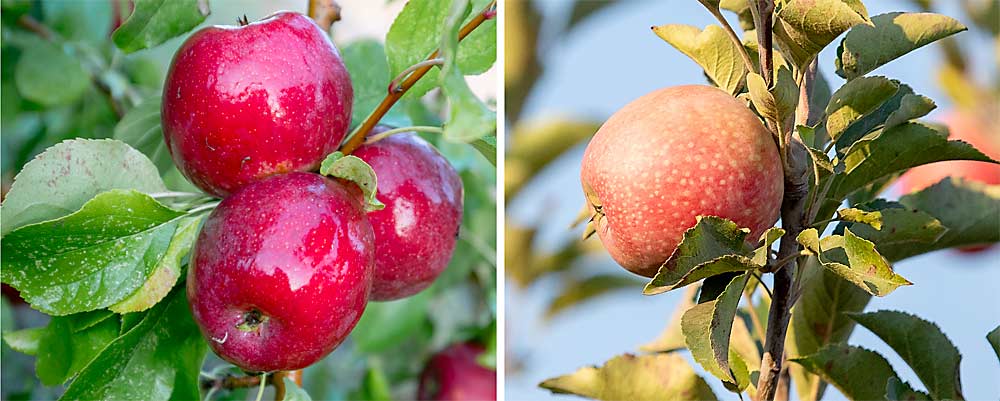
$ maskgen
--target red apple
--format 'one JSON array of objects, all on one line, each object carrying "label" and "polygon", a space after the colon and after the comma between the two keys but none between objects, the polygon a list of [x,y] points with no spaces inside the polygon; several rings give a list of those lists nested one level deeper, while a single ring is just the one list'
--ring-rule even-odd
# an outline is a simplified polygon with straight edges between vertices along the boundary
[{"label": "red apple", "polygon": [[[947,177],[960,177],[971,181],[975,181],[993,185],[1000,184],[1000,165],[976,161],[945,161],[918,166],[907,171],[900,179],[904,192],[908,193],[918,191],[937,183]],[[950,132],[949,139],[965,141],[993,159],[1000,159],[1000,146],[997,142],[1000,138],[992,137],[988,129],[987,124],[979,120],[975,116],[954,112],[948,112],[940,120],[948,127]]]},{"label": "red apple", "polygon": [[710,215],[725,218],[751,230],[750,238],[754,240],[777,221],[783,194],[783,172],[776,144],[757,116],[743,104],[722,90],[704,85],[686,85],[657,90],[630,103],[610,117],[593,137],[586,150],[582,162],[581,179],[588,201],[594,206],[596,230],[604,246],[618,263],[631,272],[651,278],[675,249],[685,231],[696,224],[696,215]]},{"label": "red apple", "polygon": [[[394,135],[360,147],[353,154],[370,164],[378,177],[377,198],[386,205],[384,210],[368,213],[375,234],[377,251],[371,300],[388,301],[412,295],[428,287],[448,265],[454,249],[462,217],[463,203],[463,187],[461,179],[446,159],[429,144],[418,136],[408,133]],[[372,133],[382,132],[386,129],[378,126]]]},{"label": "red apple", "polygon": [[434,355],[421,374],[418,390],[418,400],[458,401],[475,401],[496,400],[497,384],[496,372],[478,364],[476,358],[485,351],[479,344],[466,343],[455,344]]},{"label": "red apple", "polygon": [[[919,191],[939,182],[947,177],[958,177],[991,185],[1000,184],[1000,165],[975,161],[945,161],[918,166],[910,169],[900,177],[901,183],[904,193],[909,193]],[[944,114],[941,120],[949,129],[949,139],[965,141],[979,150],[994,160],[1000,160],[1000,146],[998,136],[990,134],[989,124],[973,115],[953,111]],[[961,252],[974,253],[988,249],[992,245],[976,245],[956,249]]]},{"label": "red apple", "polygon": [[324,157],[338,148],[346,133],[350,119],[353,97],[350,78],[338,52],[327,36],[309,18],[297,13],[281,12],[257,22],[238,27],[214,26],[202,29],[190,36],[175,55],[164,84],[162,108],[162,125],[165,139],[175,164],[190,181],[208,193],[222,197],[249,183],[271,175],[295,171],[308,171],[316,168]]},{"label": "red apple", "polygon": [[313,173],[292,173],[272,177],[245,187],[224,200],[205,221],[192,253],[187,282],[188,297],[194,317],[213,350],[221,357],[247,371],[258,372],[301,369],[324,357],[343,341],[362,315],[370,289],[374,256],[373,233],[361,203],[360,192]]}]

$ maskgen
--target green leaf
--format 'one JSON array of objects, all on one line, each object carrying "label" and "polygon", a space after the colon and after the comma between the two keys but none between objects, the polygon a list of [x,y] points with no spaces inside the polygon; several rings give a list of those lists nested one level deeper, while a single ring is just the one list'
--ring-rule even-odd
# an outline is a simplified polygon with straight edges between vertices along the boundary
[{"label": "green leaf", "polygon": [[126,113],[114,128],[113,138],[123,142],[146,155],[156,166],[162,175],[174,167],[173,161],[165,143],[161,125],[161,117],[160,113],[161,101],[160,96],[154,96],[146,99]]},{"label": "green leaf", "polygon": [[[986,336],[988,342],[989,342],[997,356],[1000,360],[1000,325],[987,334],[989,335]],[[6,332],[3,337],[6,341]]]},{"label": "green leaf", "polygon": [[132,14],[112,35],[112,39],[116,46],[127,54],[140,50],[156,46],[191,30],[203,22],[210,12],[207,0],[135,0]]},{"label": "green leaf", "polygon": [[[899,86],[897,91],[873,111],[868,112],[845,129],[836,142],[838,152],[845,153],[855,142],[876,130],[879,126],[883,127],[883,131],[900,124],[904,118],[915,119],[923,116],[928,113],[920,114],[921,109],[931,110],[937,106],[928,98],[915,94],[911,87],[892,79],[891,83]],[[909,103],[927,101],[929,104],[919,105]],[[904,105],[903,99],[909,97],[908,104]],[[863,80],[882,78],[880,77],[871,77]],[[860,81],[860,79],[851,81],[853,87],[853,82]]]},{"label": "green leaf", "polygon": [[[394,21],[385,38],[385,50],[388,60],[390,76],[395,77],[412,65],[422,61],[441,45],[440,40],[445,30],[445,21],[449,14],[449,6],[452,0],[413,0],[407,2]],[[496,18],[484,22],[462,41],[457,51],[457,63],[464,74],[473,75],[485,72],[493,65],[496,57]],[[438,85],[440,70],[432,69],[409,90],[404,97],[412,99],[419,98]],[[480,12],[487,2],[479,0],[473,2],[473,12]],[[459,29],[462,22],[471,19],[471,15],[467,17],[463,14],[455,30]]]},{"label": "green leaf", "polygon": [[496,166],[497,152],[497,139],[496,135],[488,135],[471,142],[471,145],[487,159],[492,165]]},{"label": "green leaf", "polygon": [[798,101],[799,89],[788,67],[781,67],[775,74],[776,79],[772,87],[767,87],[763,77],[755,73],[750,73],[747,77],[747,84],[749,93],[754,106],[765,118],[781,122],[793,115]]},{"label": "green leaf", "polygon": [[460,66],[458,34],[469,0],[453,0],[450,12],[445,22],[446,27],[441,37],[441,55],[444,61],[441,71],[440,84],[443,91],[449,100],[448,119],[445,123],[443,136],[446,140],[461,142],[470,142],[488,135],[496,133],[496,113],[488,108],[471,90],[466,82]]},{"label": "green leaf", "polygon": [[17,89],[20,95],[47,107],[71,104],[80,99],[89,86],[90,82],[90,76],[78,60],[53,44],[46,42],[39,41],[31,46],[26,48],[19,58],[15,70],[14,78]]},{"label": "green leaf", "polygon": [[838,75],[849,80],[863,75],[918,48],[967,29],[962,23],[947,16],[929,13],[906,13],[896,12],[876,16],[871,19],[873,25],[862,25],[852,28],[845,37],[838,48],[838,56],[836,63]]},{"label": "green leaf", "polygon": [[310,401],[312,400],[308,393],[286,375],[283,379],[285,387],[285,393],[283,401]]},{"label": "green leaf", "polygon": [[200,223],[204,219],[205,213],[195,216],[186,216],[179,219],[176,230],[163,257],[161,258],[144,284],[127,298],[109,307],[109,310],[120,314],[143,311],[150,308],[161,300],[170,292],[180,275],[182,267],[182,259],[190,252],[198,235]]},{"label": "green leaf", "polygon": [[146,312],[138,324],[109,344],[79,375],[70,385],[59,400],[104,399],[140,399],[152,401],[175,399],[195,400],[200,399],[198,378],[200,369],[207,353],[207,346],[192,318],[185,295],[184,286],[179,286],[168,297]]},{"label": "green leaf", "polygon": [[364,194],[365,204],[365,210],[369,212],[384,209],[385,205],[376,198],[377,192],[377,177],[372,167],[363,160],[355,156],[351,155],[344,156],[342,152],[337,151],[327,156],[321,164],[320,170],[320,174],[329,176],[352,182],[358,186]]},{"label": "green leaf", "polygon": [[[885,121],[883,129],[887,130],[906,122],[922,117],[926,115],[937,107],[933,100],[927,97],[920,95],[904,93],[900,100],[899,108],[892,112]],[[901,84],[901,91],[903,87]]]},{"label": "green leaf", "polygon": [[571,374],[545,380],[539,386],[558,394],[574,394],[593,399],[610,401],[623,400],[644,401],[682,399],[718,400],[703,378],[699,377],[681,356],[675,353],[663,353],[657,354],[636,356],[630,354],[618,355],[600,367],[593,366],[582,368]]},{"label": "green leaf", "polygon": [[929,126],[916,123],[905,123],[884,132],[876,138],[869,141],[864,139],[854,144],[841,161],[845,173],[834,176],[829,190],[826,207],[831,207],[834,200],[838,203],[848,195],[878,179],[920,165],[949,160],[972,160],[997,163],[967,143],[960,141],[948,141],[946,137]]},{"label": "green leaf", "polygon": [[693,359],[709,372],[725,382],[735,385],[740,390],[745,389],[749,383],[749,373],[742,362],[730,364],[731,353],[735,352],[730,349],[730,339],[734,320],[739,302],[750,274],[744,274],[732,279],[718,299],[696,305],[683,314],[681,325],[687,347],[691,352]]},{"label": "green leaf", "polygon": [[747,71],[739,50],[723,29],[717,25],[708,25],[703,31],[694,26],[677,24],[670,24],[652,27],[653,32],[662,39],[690,58],[703,68],[709,79],[719,87],[732,94],[738,93],[742,87]]},{"label": "green leaf", "polygon": [[667,261],[661,266],[658,272],[650,282],[644,287],[643,294],[652,295],[664,292],[678,287],[686,275],[700,265],[727,255],[739,255],[745,252],[744,238],[749,234],[749,229],[741,229],[733,222],[722,218],[711,216],[699,216],[697,224],[693,227],[685,231],[681,241],[677,248]]},{"label": "green leaf", "polygon": [[878,311],[866,313],[848,315],[856,322],[870,330],[888,344],[913,370],[927,388],[932,399],[962,399],[959,368],[961,356],[958,350],[937,325],[910,314],[896,311]]},{"label": "green leaf", "polygon": [[110,140],[72,139],[52,146],[26,164],[18,174],[0,209],[0,225],[3,236],[17,228],[25,225],[58,218],[74,212],[99,193],[113,189],[134,189],[145,193],[161,192],[166,190],[155,166],[143,155],[122,142]]},{"label": "green leaf", "polygon": [[843,236],[833,235],[819,239],[816,229],[810,228],[802,232],[797,239],[808,251],[817,256],[823,266],[873,295],[884,296],[903,285],[913,285],[909,281],[895,273],[887,261],[876,251],[873,243],[855,235],[849,230],[845,229]]},{"label": "green leaf", "polygon": [[[827,136],[836,141],[855,123],[877,110],[897,93],[900,88],[899,83],[880,76],[866,77],[848,82],[832,94],[830,101],[826,108],[826,119],[824,123],[824,128]],[[867,131],[855,138],[861,138]]]},{"label": "green leaf", "polygon": [[[373,39],[365,39],[353,42],[342,48],[341,52],[344,63],[350,74],[354,92],[354,98],[351,122],[352,127],[360,125],[363,121],[378,105],[387,94],[388,86],[393,78],[389,73],[389,69],[384,48],[381,43]],[[397,103],[379,122],[391,126],[412,126],[410,120],[401,107]]]},{"label": "green leaf", "polygon": [[630,276],[623,276],[619,274],[603,274],[586,278],[577,282],[573,281],[564,285],[560,292],[549,304],[544,316],[549,319],[577,304],[593,299],[607,293],[620,290],[634,288],[642,285],[643,283]]},{"label": "green leaf", "polygon": [[399,344],[414,335],[427,321],[429,301],[432,296],[432,291],[423,291],[413,296],[390,302],[369,302],[360,320],[351,333],[351,338],[356,344],[358,351],[364,353],[377,353]]},{"label": "green leaf", "polygon": [[[42,383],[51,386],[63,384],[83,369],[89,363],[112,341],[119,336],[119,320],[108,318],[113,315],[103,311],[98,311],[73,315],[53,317],[39,339],[36,367],[36,372]],[[87,322],[99,319],[95,324],[87,326]]]},{"label": "green leaf", "polygon": [[15,287],[34,308],[51,315],[64,315],[104,308],[121,301],[143,286],[165,254],[183,213],[163,206],[147,195],[134,191],[112,190],[98,195],[77,212],[59,219],[23,227],[7,235],[2,243],[2,281]]},{"label": "green leaf", "polygon": [[[935,244],[948,230],[933,216],[924,211],[909,208],[899,203],[880,200],[859,205],[854,209],[845,210],[857,210],[863,213],[878,213],[882,228],[879,230],[866,224],[841,223],[842,226],[848,228],[859,236],[865,238],[874,243],[880,254],[890,261],[897,261],[912,255],[916,252],[924,252],[928,249],[935,249]],[[843,227],[838,227],[834,233],[843,232]]]},{"label": "green leaf", "polygon": [[866,224],[877,230],[882,230],[883,218],[881,212],[877,210],[867,211],[855,208],[846,208],[838,210],[838,219],[842,221],[849,222]]},{"label": "green leaf", "polygon": [[[813,276],[803,280],[804,286],[799,300],[792,309],[787,342],[789,357],[793,359],[815,353],[828,344],[847,342],[856,324],[843,312],[861,312],[872,298],[870,294],[842,278],[832,271],[820,267],[815,257],[810,257],[802,270]],[[800,400],[816,401],[822,397],[826,384],[816,376],[805,371],[801,365],[793,364],[788,367]]]},{"label": "green leaf", "polygon": [[810,372],[818,375],[841,391],[850,400],[872,400],[883,399],[886,393],[886,386],[889,379],[897,376],[890,364],[879,353],[859,347],[842,344],[829,344],[815,354],[802,357],[790,359],[803,367]]},{"label": "green leaf", "polygon": [[949,178],[918,192],[901,197],[899,202],[908,208],[928,213],[939,220],[948,230],[929,247],[899,247],[896,257],[900,259],[938,249],[970,246],[1000,242],[1000,186],[984,184],[961,179]]},{"label": "green leaf", "polygon": [[776,2],[773,32],[775,39],[782,53],[800,70],[811,62],[817,54],[837,37],[855,25],[869,23],[867,11],[860,0],[780,0]]},{"label": "green leaf", "polygon": [[763,243],[754,252],[752,260],[752,263],[761,267],[766,266],[773,243],[777,242],[785,233],[784,229],[773,227],[765,231],[761,236],[760,242]]},{"label": "green leaf", "polygon": [[41,338],[46,331],[45,327],[38,327],[34,328],[30,328],[14,331],[6,331],[2,333],[2,338],[6,344],[16,351],[33,356],[37,354],[40,341]]},{"label": "green leaf", "polygon": [[699,290],[698,286],[691,286],[686,290],[681,300],[675,308],[668,323],[664,329],[655,340],[639,347],[642,352],[668,352],[686,348],[685,339],[681,327],[681,321],[684,313],[695,305],[695,296]]},{"label": "green leaf", "polygon": [[930,395],[927,394],[921,391],[915,390],[907,383],[895,377],[890,377],[886,386],[886,400],[893,401],[915,401],[919,400],[924,401],[931,401]]}]

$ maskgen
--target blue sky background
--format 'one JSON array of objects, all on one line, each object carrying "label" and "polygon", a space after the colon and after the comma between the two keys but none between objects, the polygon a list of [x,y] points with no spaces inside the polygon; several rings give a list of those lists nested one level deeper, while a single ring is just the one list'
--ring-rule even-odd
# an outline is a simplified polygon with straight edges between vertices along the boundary
[{"label": "blue sky background", "polygon": [[[650,32],[649,26],[680,22],[702,27],[716,22],[696,1],[633,1],[614,5],[580,23],[570,35],[541,50],[546,71],[525,107],[525,118],[570,115],[601,121],[633,99],[660,87],[706,82],[698,66]],[[506,341],[509,356],[513,354],[526,363],[518,374],[509,371],[506,381],[507,400],[569,399],[573,396],[553,396],[536,386],[544,379],[571,372],[584,365],[599,365],[616,355],[633,351],[658,335],[681,296],[680,291],[647,298],[639,291],[621,292],[582,305],[547,322],[543,320],[544,309],[559,287],[555,280],[544,280],[523,291],[510,281],[506,288]],[[867,311],[886,309],[906,310],[938,324],[963,354],[961,376],[967,400],[999,399],[1000,393],[1000,365],[984,336],[1000,322],[1000,246],[989,251],[969,256],[943,251],[903,261],[896,266],[898,272],[916,284],[870,302]],[[579,232],[566,230],[584,200],[578,179],[582,145],[555,162],[508,205],[508,218],[522,223],[545,222],[538,236],[541,247],[552,247],[578,237]],[[939,49],[927,46],[871,73],[905,81],[918,93],[931,97],[940,106],[930,117],[951,106],[932,78],[940,56]],[[979,76],[988,76],[996,57],[989,37],[981,32],[964,32],[959,37]],[[887,358],[904,380],[919,384],[917,377],[890,348],[867,330],[857,327],[849,342],[878,351]],[[547,0],[541,3],[548,26],[561,26],[566,19],[567,2]],[[870,15],[900,10],[915,11],[910,2],[898,0],[866,1]],[[592,272],[628,274],[605,255],[595,255],[582,267]],[[834,45],[820,55],[820,68],[835,90],[843,81],[833,73]],[[938,1],[940,12],[967,21],[956,1]],[[717,395],[724,399],[739,399],[709,378]],[[845,400],[836,390],[826,392],[826,400]]]}]

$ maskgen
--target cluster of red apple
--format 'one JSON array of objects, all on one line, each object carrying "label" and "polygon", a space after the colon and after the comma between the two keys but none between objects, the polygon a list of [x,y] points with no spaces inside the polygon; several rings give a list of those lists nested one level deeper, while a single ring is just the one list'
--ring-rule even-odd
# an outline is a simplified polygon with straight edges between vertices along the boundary
[{"label": "cluster of red apple", "polygon": [[352,82],[335,46],[308,17],[286,11],[243,27],[208,27],[193,34],[179,49],[170,68],[163,91],[162,123],[165,140],[176,165],[189,180],[204,191],[224,199],[206,219],[189,261],[187,292],[194,317],[215,353],[246,371],[261,372],[302,369],[328,354],[346,338],[361,316],[368,301],[387,301],[412,295],[428,287],[449,263],[462,217],[463,186],[456,172],[430,144],[411,134],[395,135],[361,147],[353,154],[371,165],[378,178],[377,197],[386,207],[366,214],[361,191],[355,183],[313,174],[325,156],[337,150],[347,133],[353,100]]}]

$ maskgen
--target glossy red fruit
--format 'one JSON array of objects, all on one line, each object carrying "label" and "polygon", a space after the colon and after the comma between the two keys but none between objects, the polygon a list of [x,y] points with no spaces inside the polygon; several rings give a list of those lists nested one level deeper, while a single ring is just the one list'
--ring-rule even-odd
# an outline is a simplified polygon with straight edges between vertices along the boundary
[{"label": "glossy red fruit", "polygon": [[[371,299],[377,301],[393,300],[412,295],[428,287],[447,266],[452,256],[462,217],[463,205],[463,186],[460,178],[452,166],[427,142],[415,135],[406,133],[394,135],[358,148],[353,154],[370,164],[378,177],[378,199],[386,205],[384,209],[369,213],[377,244],[375,270]],[[373,133],[381,132],[385,128],[377,128]]]},{"label": "glossy red fruit", "polygon": [[685,85],[657,90],[628,104],[609,118],[590,141],[582,160],[581,179],[587,199],[594,208],[596,229],[604,246],[615,260],[629,271],[651,278],[673,252],[685,231],[695,225],[697,216],[708,215],[725,218],[753,231],[747,238],[755,240],[778,219],[783,192],[783,173],[777,147],[759,119],[743,104],[721,89],[701,85]]},{"label": "glossy red fruit", "polygon": [[421,375],[418,391],[418,400],[461,401],[475,401],[496,400],[497,385],[496,372],[478,364],[476,358],[485,351],[479,344],[465,343],[453,345],[433,356]]},{"label": "glossy red fruit", "polygon": [[338,52],[327,36],[309,18],[297,13],[283,12],[245,26],[212,26],[195,32],[177,51],[165,80],[161,115],[165,140],[175,163],[190,181],[210,194],[222,197],[249,183],[271,175],[295,171],[307,171],[316,168],[324,157],[338,148],[347,131],[351,113],[353,94],[350,78]]},{"label": "glossy red fruit", "polygon": [[188,297],[194,317],[213,350],[221,357],[245,370],[257,372],[301,369],[317,361],[338,346],[355,326],[367,303],[374,259],[373,233],[361,204],[359,191],[351,190],[337,182],[312,173],[292,173],[269,178],[247,186],[224,200],[206,220],[192,253],[187,282]]}]

